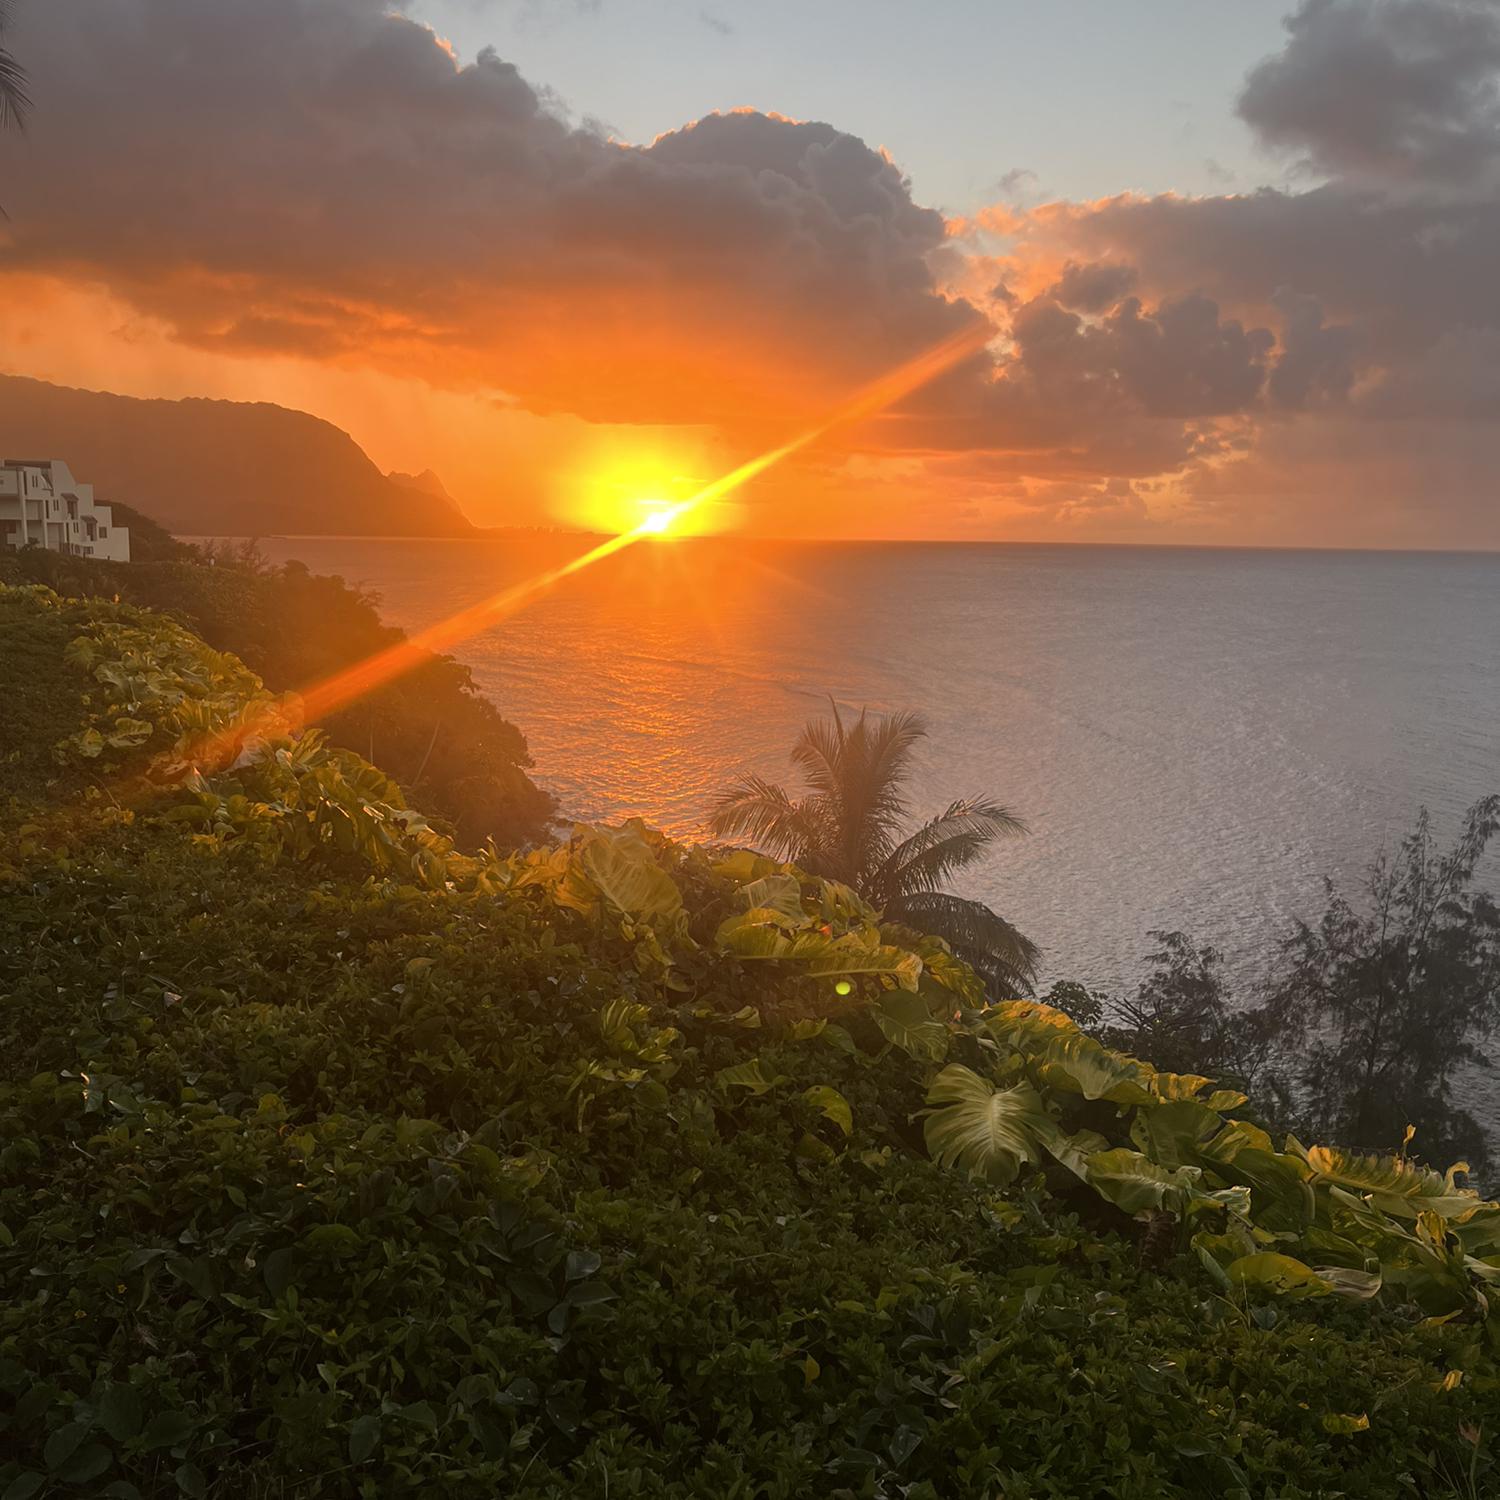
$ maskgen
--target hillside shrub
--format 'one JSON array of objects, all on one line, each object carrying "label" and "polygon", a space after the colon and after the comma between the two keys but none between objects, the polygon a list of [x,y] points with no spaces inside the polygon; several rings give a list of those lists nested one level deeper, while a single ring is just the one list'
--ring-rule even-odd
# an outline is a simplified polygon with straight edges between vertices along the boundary
[{"label": "hillside shrub", "polygon": [[[38,582],[69,596],[111,598],[173,615],[217,649],[235,654],[275,692],[298,691],[402,640],[405,632],[381,622],[375,598],[337,577],[314,574],[297,562],[272,567],[253,551],[206,553],[184,547],[185,556],[152,550],[158,560],[118,564],[61,556],[36,549],[0,556],[0,582]],[[358,752],[401,782],[411,803],[448,827],[469,848],[491,839],[503,847],[524,846],[546,838],[554,825],[555,801],[529,778],[532,761],[523,733],[475,688],[469,669],[448,655],[432,655],[410,671],[331,715],[321,725],[331,745]]]}]

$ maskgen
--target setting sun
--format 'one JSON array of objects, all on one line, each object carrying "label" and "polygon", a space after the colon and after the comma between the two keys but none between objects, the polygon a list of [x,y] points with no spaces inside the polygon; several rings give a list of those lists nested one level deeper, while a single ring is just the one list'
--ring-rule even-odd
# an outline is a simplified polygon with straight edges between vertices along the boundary
[{"label": "setting sun", "polygon": [[[624,444],[598,462],[569,475],[561,487],[556,509],[562,522],[607,535],[661,536],[669,533],[720,531],[733,522],[727,509],[720,506],[718,514],[708,514],[703,508],[683,504],[700,493],[705,481],[699,469],[705,458],[688,446],[681,453],[666,443]],[[689,522],[687,509],[694,511]]]}]

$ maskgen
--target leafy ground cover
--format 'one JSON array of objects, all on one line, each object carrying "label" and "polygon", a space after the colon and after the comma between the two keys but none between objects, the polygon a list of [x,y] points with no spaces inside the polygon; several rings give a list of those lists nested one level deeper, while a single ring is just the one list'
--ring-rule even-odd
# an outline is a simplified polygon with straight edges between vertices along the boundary
[{"label": "leafy ground cover", "polygon": [[[404,639],[404,632],[381,621],[373,598],[337,577],[316,575],[297,562],[273,568],[253,552],[210,555],[185,546],[138,517],[130,523],[151,540],[146,559],[118,565],[41,551],[0,552],[0,583],[41,583],[66,595],[110,598],[171,614],[218,650],[232,652],[278,693],[300,690]],[[433,655],[406,674],[333,714],[321,726],[332,745],[355,750],[401,781],[411,801],[445,824],[468,847],[492,838],[504,846],[519,846],[545,838],[552,828],[555,803],[528,776],[532,763],[524,735],[475,689],[468,669],[449,656]]]},{"label": "leafy ground cover", "polygon": [[642,828],[579,831],[559,849],[465,855],[403,805],[400,789],[353,754],[304,738],[234,742],[223,763],[183,772],[185,748],[269,700],[252,674],[168,621],[124,607],[0,589],[0,690],[47,739],[9,745],[0,875],[0,1495],[914,1496],[1445,1496],[1494,1494],[1496,1212],[1450,1175],[1268,1137],[1244,1096],[1122,1056],[1043,1005],[988,1006],[972,973],[933,941],[880,920],[845,888],[748,854],[681,848]]}]

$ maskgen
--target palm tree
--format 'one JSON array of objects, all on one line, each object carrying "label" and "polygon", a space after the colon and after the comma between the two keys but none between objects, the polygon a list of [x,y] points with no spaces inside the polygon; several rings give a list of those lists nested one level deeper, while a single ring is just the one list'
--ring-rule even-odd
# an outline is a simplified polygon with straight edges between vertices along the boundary
[{"label": "palm tree", "polygon": [[[23,128],[31,103],[26,88],[26,74],[13,55],[0,45],[0,129],[11,127]],[[0,0],[0,41],[10,24],[12,11],[10,0]]]},{"label": "palm tree", "polygon": [[944,889],[950,875],[975,863],[995,840],[1025,835],[1027,828],[1013,812],[986,798],[959,800],[903,838],[908,809],[902,790],[914,751],[929,731],[922,717],[908,712],[873,718],[864,711],[848,725],[834,704],[831,718],[809,721],[792,747],[791,758],[806,784],[800,798],[756,775],[745,775],[718,798],[708,824],[718,837],[747,839],[770,855],[797,863],[810,873],[843,881],[883,913],[884,918],[943,938],[998,993],[1030,991],[1040,955],[1037,946],[981,902],[962,898]]},{"label": "palm tree", "polygon": [[[9,49],[0,45],[0,133],[9,128],[24,129],[31,102],[27,89],[26,73]],[[12,18],[11,0],[0,0],[0,43],[2,43]],[[0,220],[9,219],[5,209],[0,204]]]}]

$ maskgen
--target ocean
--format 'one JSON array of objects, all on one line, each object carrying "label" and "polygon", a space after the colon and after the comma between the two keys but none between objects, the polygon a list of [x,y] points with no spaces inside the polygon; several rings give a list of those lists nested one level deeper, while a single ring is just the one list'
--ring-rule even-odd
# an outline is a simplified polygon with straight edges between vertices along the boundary
[{"label": "ocean", "polygon": [[[1032,835],[999,848],[957,888],[992,905],[1045,948],[1044,984],[1063,977],[1115,992],[1139,979],[1153,928],[1180,929],[1221,949],[1232,977],[1252,982],[1294,914],[1317,914],[1324,877],[1355,884],[1379,850],[1392,848],[1425,805],[1445,840],[1475,799],[1500,789],[1500,556],[1020,545],[767,543],[721,538],[649,541],[568,579],[520,613],[454,648],[484,692],[527,734],[539,781],[556,794],[567,817],[590,822],[639,816],[679,837],[699,837],[713,795],[741,770],[786,779],[788,749],[801,724],[836,702],[843,712],[919,709],[932,732],[910,791],[913,815],[933,814],[957,797],[989,793],[1024,817]],[[579,537],[544,535],[467,541],[280,539],[261,544],[272,559],[295,558],[373,590],[387,619],[415,630],[586,549]]]}]

